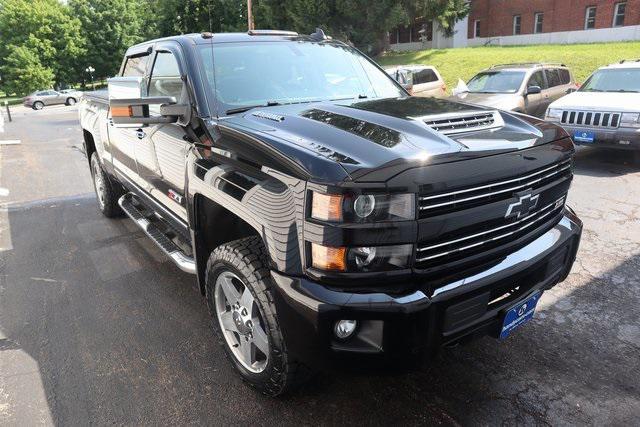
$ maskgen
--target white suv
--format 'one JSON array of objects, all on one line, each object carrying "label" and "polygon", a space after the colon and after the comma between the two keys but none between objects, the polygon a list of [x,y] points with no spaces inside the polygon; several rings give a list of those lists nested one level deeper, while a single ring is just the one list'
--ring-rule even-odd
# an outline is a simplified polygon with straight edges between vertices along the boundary
[{"label": "white suv", "polygon": [[570,94],[550,104],[545,117],[547,121],[557,123],[570,133],[576,144],[612,147],[633,150],[640,155],[640,60],[625,61],[600,68],[591,75],[578,91]]}]

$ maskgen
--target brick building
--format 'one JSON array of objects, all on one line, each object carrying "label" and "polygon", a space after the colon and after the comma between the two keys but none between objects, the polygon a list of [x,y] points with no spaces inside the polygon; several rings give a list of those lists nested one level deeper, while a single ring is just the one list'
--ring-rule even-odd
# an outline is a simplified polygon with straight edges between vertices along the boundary
[{"label": "brick building", "polygon": [[562,44],[640,40],[640,0],[470,0],[471,10],[468,17],[456,23],[454,37],[445,37],[436,24],[417,19],[408,27],[400,27],[391,31],[389,39],[392,50],[409,50],[491,45],[517,45],[557,43]]},{"label": "brick building", "polygon": [[576,31],[592,29],[600,29],[636,25],[640,25],[640,0],[476,0],[472,0],[468,24],[467,37],[471,39],[478,37],[493,37],[556,32]]}]

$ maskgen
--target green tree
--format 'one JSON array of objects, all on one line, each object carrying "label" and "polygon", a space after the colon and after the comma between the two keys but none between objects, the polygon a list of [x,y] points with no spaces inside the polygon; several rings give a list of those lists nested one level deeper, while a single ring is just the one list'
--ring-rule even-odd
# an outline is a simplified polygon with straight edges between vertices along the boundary
[{"label": "green tree", "polygon": [[[301,33],[311,33],[319,26],[335,37],[352,42],[356,46],[372,53],[377,53],[385,46],[388,32],[399,25],[408,24],[415,18],[422,17],[428,20],[435,19],[443,32],[447,35],[452,35],[455,22],[465,17],[470,10],[466,0],[271,0],[254,0],[254,12],[257,28],[275,28],[295,30]],[[246,2],[242,0],[190,0],[186,1],[168,0],[162,3],[169,6],[159,11],[159,16],[164,14],[163,22],[175,25],[159,25],[161,35],[169,35],[172,30],[178,33],[199,32],[209,28],[209,17],[212,32],[225,31],[246,31]],[[162,0],[149,0],[158,3]]]},{"label": "green tree", "polygon": [[2,86],[5,93],[14,93],[20,95],[25,95],[34,91],[49,88],[53,85],[54,79],[54,74],[53,69],[43,66],[36,52],[24,46],[17,46],[11,45],[4,48],[9,52],[0,68],[0,74],[2,77]]},{"label": "green tree", "polygon": [[147,0],[149,7],[153,12],[149,26],[156,28],[158,36],[167,36],[177,34],[196,33],[205,31],[224,32],[247,31],[247,17],[246,0]]},{"label": "green tree", "polygon": [[[84,39],[81,33],[79,21],[70,15],[68,7],[57,0],[0,0],[0,66],[4,67],[13,49],[19,46],[25,48],[35,56],[42,67],[53,70],[55,82],[68,82],[76,80],[80,72],[79,58],[84,51]],[[19,57],[27,59],[23,51]]]},{"label": "green tree", "polygon": [[388,32],[399,25],[408,24],[414,19],[420,17],[430,20],[435,19],[440,25],[441,30],[447,35],[453,35],[455,22],[465,17],[469,11],[468,3],[464,0],[285,0],[256,0],[254,8],[257,27],[290,29],[303,33],[310,33],[317,27],[321,27],[333,36],[350,42],[367,52],[375,54],[383,50],[387,42]]},{"label": "green tree", "polygon": [[81,58],[83,65],[83,70],[89,65],[94,66],[96,77],[108,77],[116,74],[126,49],[132,45],[144,40],[146,36],[150,38],[156,36],[145,32],[145,17],[150,12],[146,8],[147,2],[140,0],[69,0],[68,5],[73,15],[77,17],[81,24],[82,32],[86,38],[86,52]]}]

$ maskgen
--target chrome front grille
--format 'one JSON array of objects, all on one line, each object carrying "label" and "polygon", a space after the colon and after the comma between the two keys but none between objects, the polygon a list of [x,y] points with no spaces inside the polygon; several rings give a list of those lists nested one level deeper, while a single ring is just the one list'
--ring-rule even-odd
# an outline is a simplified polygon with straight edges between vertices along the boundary
[{"label": "chrome front grille", "polygon": [[618,128],[620,123],[621,114],[614,112],[577,111],[572,111],[566,110],[562,112],[561,121],[562,124],[573,125],[608,128]]},{"label": "chrome front grille", "polygon": [[425,194],[419,198],[420,217],[419,230],[419,240],[416,248],[415,267],[427,275],[437,271],[456,271],[468,261],[495,260],[513,250],[518,245],[525,244],[550,229],[561,219],[566,198],[572,179],[572,160],[569,158],[524,174],[493,182],[445,192]]},{"label": "chrome front grille", "polygon": [[509,198],[516,192],[529,189],[534,191],[555,181],[559,181],[571,176],[571,160],[568,159],[559,163],[525,175],[478,186],[437,194],[419,197],[420,218],[424,218],[443,214],[449,212],[462,210],[486,203]]},{"label": "chrome front grille", "polygon": [[503,126],[504,123],[500,115],[497,111],[490,111],[488,112],[481,112],[459,113],[433,116],[423,117],[421,118],[427,126],[436,131],[446,134],[451,134],[483,130]]},{"label": "chrome front grille", "polygon": [[496,245],[500,245],[509,239],[513,240],[525,235],[536,228],[536,226],[544,224],[545,221],[555,217],[560,212],[564,205],[566,195],[561,198],[514,222],[484,230],[473,234],[437,243],[420,246],[417,249],[416,262],[417,264],[433,261],[437,261],[445,257],[461,254],[476,249],[482,250],[482,246]]}]

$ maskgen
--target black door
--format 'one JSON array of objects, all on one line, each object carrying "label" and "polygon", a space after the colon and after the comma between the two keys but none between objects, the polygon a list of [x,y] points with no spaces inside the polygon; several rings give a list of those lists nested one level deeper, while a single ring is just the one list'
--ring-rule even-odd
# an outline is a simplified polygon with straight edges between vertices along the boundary
[{"label": "black door", "polygon": [[[135,152],[139,175],[144,182],[144,189],[154,198],[170,209],[177,216],[186,221],[186,203],[184,195],[186,159],[191,144],[185,140],[186,133],[183,127],[177,124],[158,124],[139,129],[141,139],[137,142]],[[188,96],[184,83],[181,77],[181,65],[182,57],[178,46],[170,43],[157,45],[154,52],[153,65],[149,76],[148,96],[174,97],[178,103],[188,103]],[[150,115],[160,115],[159,105],[152,105],[149,109]]]},{"label": "black door", "polygon": [[[129,128],[115,127],[109,119],[108,133],[111,146],[111,150],[114,168],[138,185],[142,185],[138,172],[136,161],[136,145],[140,143],[142,138],[140,129],[134,128]],[[145,74],[150,55],[146,54],[126,58],[121,76],[126,77],[137,77],[144,79]]]}]

